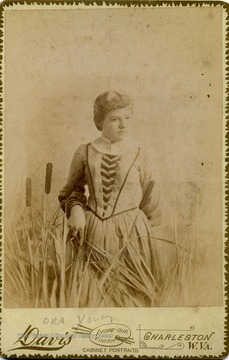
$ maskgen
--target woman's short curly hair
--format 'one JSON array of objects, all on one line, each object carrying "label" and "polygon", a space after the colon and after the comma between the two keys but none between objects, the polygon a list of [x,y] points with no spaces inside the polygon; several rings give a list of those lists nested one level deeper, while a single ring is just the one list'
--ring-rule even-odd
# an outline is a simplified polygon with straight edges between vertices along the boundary
[{"label": "woman's short curly hair", "polygon": [[133,100],[127,94],[115,91],[106,91],[108,92],[101,93],[96,99],[94,105],[94,121],[96,126],[99,131],[102,131],[102,126],[104,118],[108,112],[115,109],[119,109],[124,108],[129,106],[133,107]]}]

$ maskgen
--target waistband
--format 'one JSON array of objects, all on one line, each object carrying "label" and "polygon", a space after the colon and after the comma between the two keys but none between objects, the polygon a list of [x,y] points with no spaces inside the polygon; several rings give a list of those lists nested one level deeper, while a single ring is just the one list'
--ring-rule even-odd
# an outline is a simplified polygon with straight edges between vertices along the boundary
[{"label": "waistband", "polygon": [[104,221],[116,216],[124,213],[127,212],[137,209],[138,209],[140,208],[136,207],[129,209],[119,212],[107,217],[102,218],[101,216],[100,216],[93,210],[88,206],[86,206],[86,211],[90,211],[91,212],[102,221]]}]

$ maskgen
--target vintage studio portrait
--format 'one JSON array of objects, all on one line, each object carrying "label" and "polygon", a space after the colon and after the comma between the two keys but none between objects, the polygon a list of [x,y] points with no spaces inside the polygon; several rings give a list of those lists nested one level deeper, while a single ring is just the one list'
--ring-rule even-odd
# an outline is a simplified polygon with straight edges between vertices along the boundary
[{"label": "vintage studio portrait", "polygon": [[223,301],[222,260],[222,123],[223,95],[221,23],[221,9],[207,7],[199,9],[178,7],[171,12],[171,7],[123,8],[100,7],[87,9],[58,9],[9,11],[5,13],[4,120],[4,308],[72,308],[221,306]]}]

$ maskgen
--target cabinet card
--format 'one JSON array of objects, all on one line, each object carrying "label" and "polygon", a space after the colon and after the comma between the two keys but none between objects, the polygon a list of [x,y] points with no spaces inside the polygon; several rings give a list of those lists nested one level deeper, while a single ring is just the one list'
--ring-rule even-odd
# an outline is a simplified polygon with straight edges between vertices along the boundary
[{"label": "cabinet card", "polygon": [[221,358],[228,354],[226,278],[226,240],[227,236],[226,185],[226,159],[228,104],[228,3],[212,1],[150,2],[149,1],[88,2],[1,1],[1,101],[3,160],[2,201],[1,350],[1,357],[45,358],[49,356],[67,358],[99,357],[164,358]]}]

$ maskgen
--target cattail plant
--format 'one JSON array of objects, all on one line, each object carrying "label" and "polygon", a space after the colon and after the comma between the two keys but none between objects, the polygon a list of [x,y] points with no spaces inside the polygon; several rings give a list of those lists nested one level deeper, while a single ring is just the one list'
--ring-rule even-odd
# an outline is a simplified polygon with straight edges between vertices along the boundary
[{"label": "cattail plant", "polygon": [[26,213],[28,217],[28,222],[29,230],[32,238],[33,229],[32,212],[31,213],[32,197],[32,180],[31,178],[27,178],[26,181]]},{"label": "cattail plant", "polygon": [[49,294],[48,287],[49,289],[48,272],[49,274],[48,267],[48,231],[46,222],[47,218],[48,200],[48,194],[49,196],[51,190],[52,172],[52,163],[48,163],[46,164],[45,185],[45,192],[43,196],[43,217],[42,238],[42,253],[43,257],[42,262],[42,275],[43,279],[42,280],[41,294],[43,297],[46,308],[50,306],[49,298]]},{"label": "cattail plant", "polygon": [[51,189],[52,175],[52,171],[53,167],[52,163],[47,163],[46,167],[46,171],[45,186],[45,193],[48,194],[50,193]]},{"label": "cattail plant", "polygon": [[52,163],[47,163],[46,167],[45,182],[45,192],[43,198],[43,216],[44,226],[46,223],[47,214],[48,198],[49,193],[50,195],[51,190],[52,174],[52,170],[53,166]]},{"label": "cattail plant", "polygon": [[26,207],[31,207],[32,201],[32,182],[31,178],[27,178],[26,181]]}]

